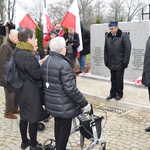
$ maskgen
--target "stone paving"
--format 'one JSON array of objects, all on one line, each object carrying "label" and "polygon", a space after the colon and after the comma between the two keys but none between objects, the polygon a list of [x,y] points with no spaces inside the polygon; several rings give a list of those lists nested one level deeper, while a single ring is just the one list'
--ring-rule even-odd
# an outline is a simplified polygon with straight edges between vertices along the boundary
[{"label": "stone paving", "polygon": [[[93,104],[94,108],[94,114],[100,116],[104,116],[102,123],[102,133],[101,137],[104,137],[106,141],[106,149],[109,150],[150,150],[150,143],[149,141],[150,133],[147,133],[143,130],[150,125],[149,112],[145,111],[139,111],[125,107],[126,108],[113,105],[111,104],[116,102],[114,101],[107,103],[105,103],[104,98],[108,93],[109,89],[109,85],[105,92],[100,94],[98,100],[98,97],[94,97],[93,95],[97,90],[90,91],[90,87],[95,83],[96,89],[98,86],[93,79],[88,79],[82,78],[78,77],[77,81],[79,89],[86,95],[89,102]],[[0,88],[0,150],[21,150],[20,145],[21,141],[19,129],[19,114],[17,119],[13,120],[4,118],[4,111],[5,105],[3,88]],[[42,143],[50,138],[54,138],[53,129],[53,124],[54,122],[52,117],[49,122],[45,123],[46,129],[42,132],[38,132],[38,141]],[[80,133],[76,132],[70,136],[69,141],[67,147],[71,150],[81,150],[80,145]],[[128,95],[125,93],[125,97],[119,102],[124,101],[126,104],[126,97],[130,97],[131,100],[133,95],[135,95],[135,91],[138,92],[137,89],[134,91],[134,86],[132,90]],[[143,102],[145,107],[148,103],[146,89],[142,88],[142,92],[139,96],[145,94]],[[101,145],[97,145],[91,150],[100,150]],[[84,147],[87,147],[90,142],[89,140],[85,139],[85,143]],[[106,84],[103,81],[103,85],[100,89],[104,91]],[[137,102],[142,105],[139,99]],[[133,102],[135,102],[135,99],[133,97]],[[102,85],[102,82],[98,84]],[[125,92],[128,91],[126,88]]]}]

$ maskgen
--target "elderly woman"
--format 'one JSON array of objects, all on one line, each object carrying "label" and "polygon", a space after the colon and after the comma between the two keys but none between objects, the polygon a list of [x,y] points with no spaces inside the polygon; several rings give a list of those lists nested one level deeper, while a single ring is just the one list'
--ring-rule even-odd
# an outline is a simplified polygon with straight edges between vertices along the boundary
[{"label": "elderly woman", "polygon": [[[17,44],[14,52],[14,56],[16,64],[18,68],[18,70],[21,76],[24,81],[23,87],[16,93],[17,98],[19,102],[20,112],[20,131],[22,140],[21,149],[25,149],[29,146],[30,146],[30,150],[42,150],[42,145],[37,142],[37,133],[38,121],[43,120],[45,116],[45,111],[42,106],[42,101],[40,97],[40,90],[38,86],[37,85],[41,82],[40,65],[44,62],[46,58],[42,60],[38,61],[35,56],[34,51],[35,43],[36,45],[35,39],[35,35],[34,31],[28,28],[23,28],[23,29],[19,31],[18,36],[18,44]],[[27,128],[29,122],[29,131],[30,141],[27,137]]]},{"label": "elderly woman", "polygon": [[70,132],[72,119],[80,114],[83,107],[85,112],[90,111],[91,108],[90,105],[76,86],[76,79],[72,68],[69,63],[69,58],[65,57],[66,51],[66,43],[64,38],[62,37],[56,37],[50,41],[50,48],[51,50],[49,58],[45,61],[41,67],[42,71],[42,76],[44,81],[45,101],[46,108],[48,113],[54,117],[55,125],[54,131],[55,133],[56,146],[56,150],[66,150],[66,147]]}]

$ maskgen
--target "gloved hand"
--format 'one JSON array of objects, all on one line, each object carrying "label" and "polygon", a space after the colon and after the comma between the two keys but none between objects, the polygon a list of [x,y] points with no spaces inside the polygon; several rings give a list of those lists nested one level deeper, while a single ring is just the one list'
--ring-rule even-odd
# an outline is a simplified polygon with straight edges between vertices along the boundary
[{"label": "gloved hand", "polygon": [[124,63],[123,64],[123,68],[127,68],[128,66],[128,64]]},{"label": "gloved hand", "polygon": [[86,113],[91,111],[91,104],[88,103],[83,109],[83,113]]}]

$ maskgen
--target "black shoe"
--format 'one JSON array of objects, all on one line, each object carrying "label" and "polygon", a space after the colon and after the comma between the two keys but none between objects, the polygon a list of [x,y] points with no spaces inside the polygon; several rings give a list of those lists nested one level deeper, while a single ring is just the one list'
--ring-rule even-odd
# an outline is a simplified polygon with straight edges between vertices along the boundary
[{"label": "black shoe", "polygon": [[123,97],[119,95],[118,95],[114,98],[117,100],[119,100]]},{"label": "black shoe", "polygon": [[115,95],[111,95],[111,94],[105,99],[109,100],[115,97]]},{"label": "black shoe", "polygon": [[145,130],[145,132],[150,132],[150,127],[147,127]]},{"label": "black shoe", "polygon": [[30,146],[30,150],[43,150],[43,148],[42,144],[39,143],[35,146],[37,147],[34,147]]},{"label": "black shoe", "polygon": [[23,149],[23,150],[27,148],[29,145],[30,147],[31,141],[28,139],[27,143],[21,143],[21,149]]}]

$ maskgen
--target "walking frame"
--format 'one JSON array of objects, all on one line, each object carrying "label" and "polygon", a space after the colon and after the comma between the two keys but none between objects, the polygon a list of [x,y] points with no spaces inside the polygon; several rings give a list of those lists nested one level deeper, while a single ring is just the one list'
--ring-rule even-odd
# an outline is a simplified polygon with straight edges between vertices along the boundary
[{"label": "walking frame", "polygon": [[[104,138],[102,137],[101,136],[101,130],[102,132],[101,125],[102,120],[104,117],[102,116],[100,117],[93,114],[93,108],[91,104],[92,109],[90,113],[83,113],[78,116],[77,117],[72,119],[72,128],[70,134],[70,136],[74,133],[78,131],[80,131],[80,145],[83,150],[84,144],[84,138],[90,139],[91,143],[88,147],[84,148],[84,150],[90,150],[95,146],[99,144],[102,146],[100,146],[101,150],[106,150],[106,142]],[[47,141],[50,141],[49,148],[50,149],[43,148],[43,150],[54,150],[55,148],[55,141],[53,140],[48,140],[43,144],[46,145]],[[77,125],[77,120],[79,120],[79,125]]]}]

